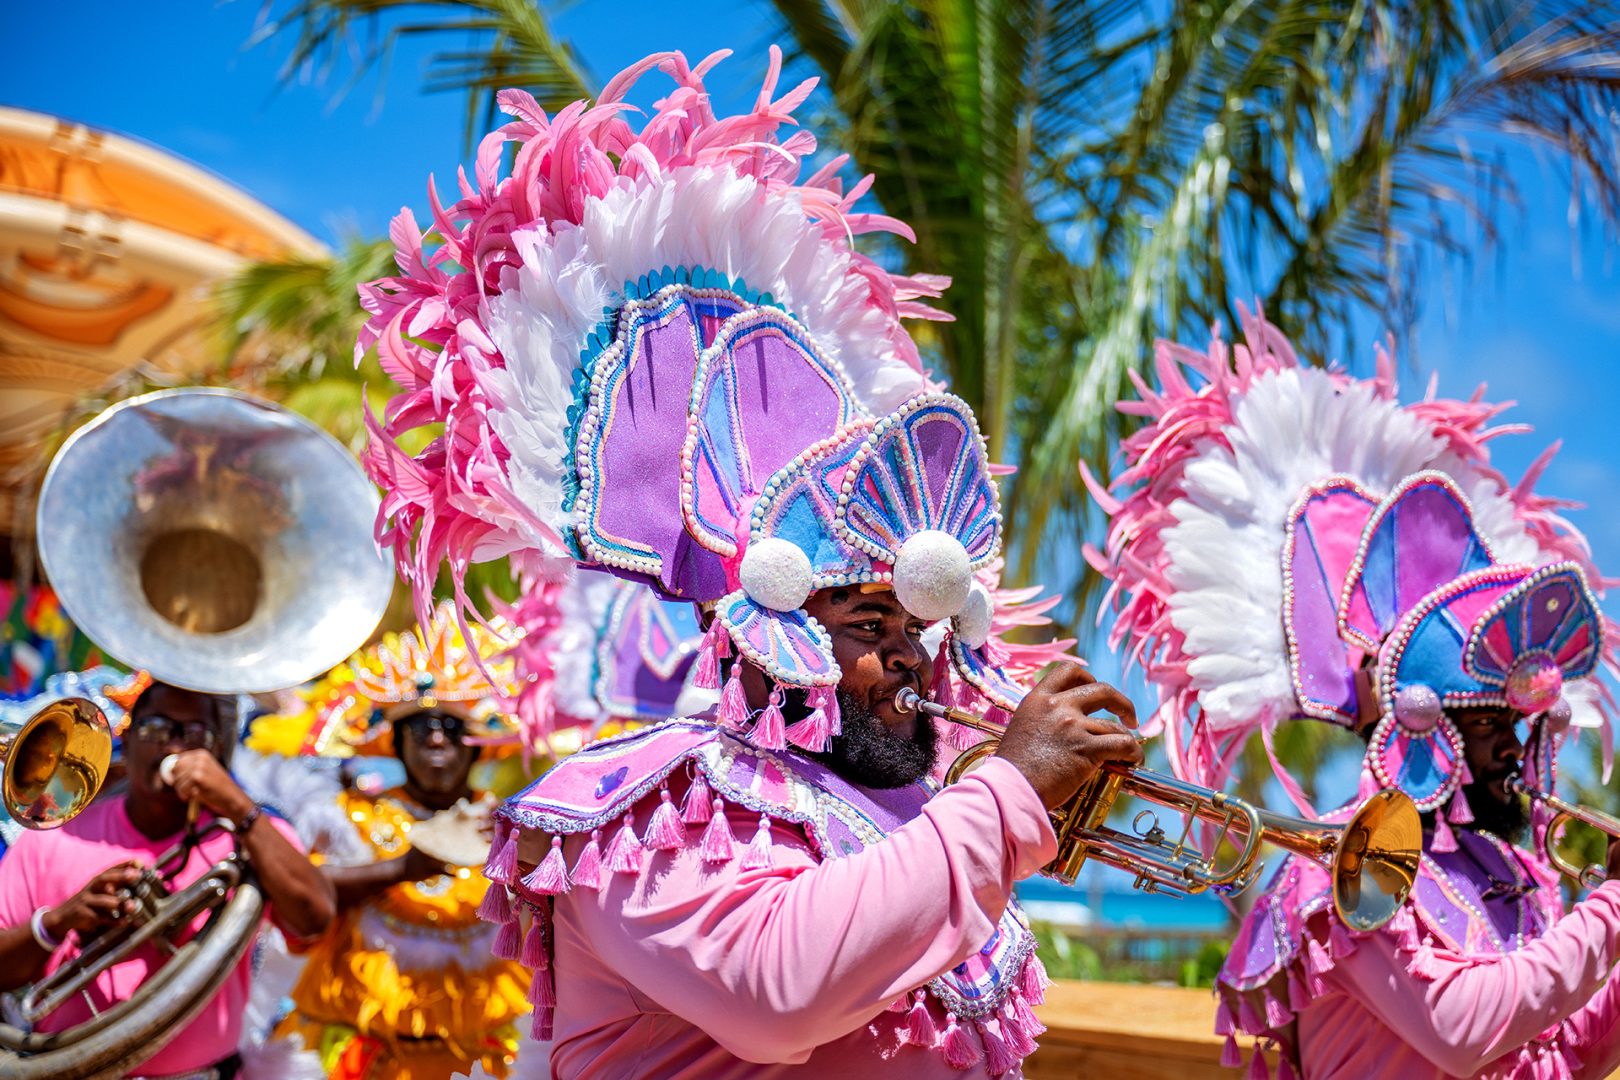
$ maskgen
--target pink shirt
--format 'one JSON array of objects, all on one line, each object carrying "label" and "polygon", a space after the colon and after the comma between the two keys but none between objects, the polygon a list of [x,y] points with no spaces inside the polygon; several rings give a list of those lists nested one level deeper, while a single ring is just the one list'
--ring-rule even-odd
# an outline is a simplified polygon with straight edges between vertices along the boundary
[{"label": "pink shirt", "polygon": [[[179,839],[149,840],[130,823],[123,798],[99,801],[61,828],[49,831],[25,831],[0,861],[0,927],[26,924],[37,908],[61,904],[101,871],[131,858],[152,865]],[[203,1011],[162,1049],[135,1070],[137,1075],[158,1076],[185,1072],[208,1066],[234,1053],[239,1042],[251,976],[251,949]],[[98,1008],[126,998],[151,968],[156,951],[149,947],[106,972],[90,989]],[[200,844],[175,879],[175,887],[185,887],[233,849],[233,837],[217,831]],[[91,1012],[81,999],[68,1003],[39,1023],[40,1030],[55,1031],[87,1019]],[[47,975],[78,954],[73,934],[46,964]],[[303,850],[292,828],[283,821],[266,816],[288,841]],[[205,824],[212,818],[205,813],[200,820]]]},{"label": "pink shirt", "polygon": [[[615,874],[600,891],[577,889],[556,899],[554,959],[558,1002],[551,1065],[557,1077],[764,1078],[890,1075],[927,1080],[989,1075],[951,1069],[938,1051],[899,1044],[905,1014],[887,1010],[896,999],[964,960],[990,940],[1016,882],[1055,857],[1056,843],[1045,809],[1024,776],[1007,762],[994,758],[926,804],[919,815],[864,852],[819,862],[795,825],[775,824],[773,867],[743,872],[739,861],[706,866],[695,843],[665,855],[635,878]],[[732,831],[740,838],[752,837],[759,816],[728,804]],[[634,816],[640,832],[657,800],[643,799]],[[585,838],[569,840],[570,863]]]},{"label": "pink shirt", "polygon": [[1298,1019],[1300,1059],[1307,1079],[1385,1077],[1403,1080],[1451,1076],[1566,1076],[1553,1056],[1559,1053],[1575,1076],[1604,1077],[1620,1065],[1620,979],[1607,982],[1620,955],[1620,880],[1604,884],[1541,937],[1512,952],[1479,963],[1442,949],[1435,952],[1437,975],[1431,982],[1415,978],[1387,935],[1369,935],[1324,975],[1329,992],[1316,998]]}]

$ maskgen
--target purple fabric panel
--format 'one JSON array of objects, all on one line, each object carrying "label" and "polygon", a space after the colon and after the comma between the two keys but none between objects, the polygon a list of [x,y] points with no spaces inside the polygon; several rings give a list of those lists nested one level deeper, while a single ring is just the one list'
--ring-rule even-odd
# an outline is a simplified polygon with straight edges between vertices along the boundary
[{"label": "purple fabric panel", "polygon": [[770,476],[808,446],[836,430],[841,418],[841,397],[799,346],[774,327],[765,327],[734,343],[731,352],[735,381],[738,416],[746,450],[745,464],[753,491],[757,492]]},{"label": "purple fabric panel", "polygon": [[1422,484],[1412,488],[1390,510],[1394,516],[1398,613],[1409,611],[1427,594],[1459,573],[1474,539],[1471,523],[1453,495],[1437,485]]},{"label": "purple fabric panel", "polygon": [[938,416],[925,419],[914,426],[913,435],[920,452],[925,473],[929,507],[940,509],[945,498],[947,486],[963,447],[964,433],[955,419]]},{"label": "purple fabric panel", "polygon": [[[644,330],[627,374],[617,388],[610,419],[602,437],[599,525],[604,533],[641,543],[660,553],[673,552],[686,535],[678,504],[680,457],[686,431],[685,417],[696,366],[695,333],[689,308],[676,311],[663,326]],[[677,595],[693,595],[682,586],[679,561],[665,557],[663,585]]]},{"label": "purple fabric panel", "polygon": [[[615,644],[612,660],[613,669],[610,675],[611,693],[616,704],[635,708],[637,712],[649,716],[670,716],[682,687],[682,678],[664,680],[642,661],[637,622],[647,616],[644,610],[622,630]],[[684,675],[687,664],[678,669]]]},{"label": "purple fabric panel", "polygon": [[[1577,600],[1572,584],[1568,581],[1554,578],[1545,581],[1520,603],[1528,605],[1529,640],[1523,643],[1527,647],[1547,647],[1552,641],[1561,624],[1576,610]],[[1555,603],[1549,611],[1549,601]]]},{"label": "purple fabric panel", "polygon": [[1346,647],[1337,630],[1338,583],[1330,580],[1314,540],[1315,530],[1304,519],[1296,527],[1299,531],[1295,538],[1292,567],[1294,590],[1291,614],[1295,645],[1296,676],[1307,701],[1316,702],[1350,715],[1355,713],[1355,677],[1346,661]]}]

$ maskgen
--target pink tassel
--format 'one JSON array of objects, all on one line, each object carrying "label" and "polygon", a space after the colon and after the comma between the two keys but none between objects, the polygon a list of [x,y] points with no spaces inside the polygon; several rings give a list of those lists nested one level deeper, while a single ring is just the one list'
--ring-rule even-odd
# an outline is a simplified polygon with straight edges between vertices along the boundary
[{"label": "pink tassel", "polygon": [[743,870],[765,869],[773,866],[773,851],[770,833],[770,822],[768,817],[762,815],[755,836],[744,851],[740,865]]},{"label": "pink tassel", "polygon": [[938,1039],[939,1033],[928,1011],[924,992],[920,990],[914,993],[913,1000],[902,1035],[903,1040],[911,1045],[922,1047],[932,1047]]},{"label": "pink tassel", "polygon": [[1331,926],[1329,942],[1329,950],[1334,958],[1342,957],[1354,951],[1356,947],[1356,943],[1353,937],[1343,923],[1336,917],[1330,914],[1329,919]]},{"label": "pink tassel", "polygon": [[780,688],[773,688],[770,695],[767,706],[759,718],[749,737],[753,744],[763,749],[779,751],[786,749],[784,726],[784,718],[780,709],[781,693]]},{"label": "pink tassel", "polygon": [[1022,1059],[1035,1052],[1036,1046],[1032,1033],[1012,1015],[1010,1006],[1004,1006],[1000,1019],[1001,1029],[1009,1048],[1015,1057]]},{"label": "pink tassel", "polygon": [[1465,758],[1458,762],[1458,776],[1459,788],[1472,784],[1474,782],[1474,778]]},{"label": "pink tassel", "polygon": [[983,713],[983,719],[987,722],[1004,728],[1010,720],[1010,714],[1000,706],[992,705]]},{"label": "pink tassel", "polygon": [[1269,1071],[1264,1054],[1259,1046],[1256,1047],[1250,1061],[1248,1073],[1248,1080],[1269,1080]]},{"label": "pink tassel", "polygon": [[829,737],[837,737],[842,733],[841,712],[834,687],[816,687],[809,692],[809,703],[812,708],[818,710],[825,716]]},{"label": "pink tassel", "polygon": [[1032,1035],[1038,1035],[1044,1033],[1047,1029],[1032,1009],[1019,988],[1015,987],[1010,994],[1010,1007],[1017,1022]]},{"label": "pink tassel", "polygon": [[1278,1080],[1297,1080],[1297,1076],[1286,1052],[1279,1050],[1278,1054],[1277,1071]]},{"label": "pink tassel", "polygon": [[699,688],[712,690],[720,688],[720,678],[719,659],[716,655],[713,642],[714,630],[720,623],[716,619],[698,652],[694,665],[692,677],[693,685]]},{"label": "pink tassel", "polygon": [[660,787],[660,803],[652,815],[645,833],[644,845],[647,849],[657,851],[673,851],[684,845],[686,838],[685,827],[673,803],[667,787]]},{"label": "pink tassel", "polygon": [[548,1042],[552,1040],[554,1035],[554,1008],[549,1008],[534,1009],[531,1025],[531,1034],[534,1039],[541,1042]]},{"label": "pink tassel", "polygon": [[1458,825],[1469,824],[1475,820],[1464,793],[1460,790],[1452,796],[1448,806],[1447,818],[1450,823]]},{"label": "pink tassel", "polygon": [[1418,930],[1410,907],[1403,905],[1396,912],[1387,925],[1388,932],[1399,948],[1409,952],[1415,950],[1419,943]]},{"label": "pink tassel", "polygon": [[1037,955],[1032,954],[1020,974],[1019,991],[1030,1006],[1038,1006],[1045,1003],[1045,991],[1050,982],[1043,964]]},{"label": "pink tassel", "polygon": [[492,883],[486,891],[477,912],[479,918],[483,921],[497,925],[507,923],[514,918],[506,887],[497,883]]},{"label": "pink tassel", "polygon": [[1407,969],[1414,977],[1431,982],[1439,978],[1442,973],[1432,942],[1426,937],[1414,952]]},{"label": "pink tassel", "polygon": [[1235,1022],[1230,1007],[1223,998],[1218,1004],[1214,1026],[1214,1030],[1217,1035],[1232,1035],[1236,1029]]},{"label": "pink tassel", "polygon": [[724,808],[723,800],[715,797],[709,824],[705,829],[700,842],[701,860],[707,864],[722,864],[730,861],[734,856],[734,838]]},{"label": "pink tassel", "polygon": [[572,875],[572,883],[576,886],[595,890],[601,887],[602,854],[600,844],[601,833],[598,829],[591,832],[589,840],[578,856]]},{"label": "pink tassel", "polygon": [[906,996],[902,996],[894,1001],[887,1007],[886,1011],[893,1013],[902,1013],[908,1011],[910,1002]]},{"label": "pink tassel", "polygon": [[1305,985],[1305,981],[1296,970],[1290,970],[1287,979],[1288,1004],[1290,1009],[1296,1013],[1302,1012],[1312,1004],[1313,995]]},{"label": "pink tassel", "polygon": [[606,853],[607,867],[611,873],[634,875],[640,873],[642,867],[643,849],[631,826],[631,818],[627,815],[621,828],[615,836]]},{"label": "pink tassel", "polygon": [[951,632],[947,630],[933,661],[932,675],[927,692],[928,699],[938,702],[945,702],[951,700],[952,687],[951,682],[952,665],[950,659]]},{"label": "pink tassel", "polygon": [[750,714],[740,676],[742,664],[736,664],[722,692],[717,717],[720,723],[735,730],[740,730],[748,721]]},{"label": "pink tassel", "polygon": [[524,939],[519,961],[522,965],[534,971],[550,967],[540,918],[536,917]]},{"label": "pink tassel", "polygon": [[947,727],[947,736],[951,745],[958,750],[967,750],[984,740],[984,735],[973,728],[951,722]]},{"label": "pink tassel", "polygon": [[827,716],[821,708],[813,708],[806,717],[787,728],[786,737],[793,744],[813,753],[824,752],[829,746],[831,734]]},{"label": "pink tassel", "polygon": [[682,821],[688,825],[704,824],[710,820],[711,809],[710,804],[711,790],[702,771],[698,770],[689,788],[684,800],[682,810]]},{"label": "pink tassel", "polygon": [[977,1025],[985,1047],[986,1059],[986,1071],[993,1076],[1001,1076],[1014,1070],[1018,1065],[1020,1059],[1012,1053],[1011,1049],[1003,1038],[992,1031],[989,1025],[981,1023]]},{"label": "pink tassel", "polygon": [[1238,999],[1238,1014],[1239,1024],[1242,1030],[1250,1034],[1259,1034],[1266,1030],[1265,1022],[1255,1009],[1246,993]]},{"label": "pink tassel", "polygon": [[1219,1063],[1222,1067],[1231,1068],[1236,1068],[1242,1064],[1242,1056],[1234,1034],[1227,1034],[1220,1057]]},{"label": "pink tassel", "polygon": [[1284,1003],[1268,992],[1265,997],[1265,1013],[1268,1030],[1280,1030],[1288,1024],[1292,1017]]},{"label": "pink tassel", "polygon": [[956,1016],[952,1013],[947,1013],[946,1018],[947,1024],[943,1037],[941,1046],[946,1063],[953,1069],[964,1071],[971,1068],[980,1061],[983,1056],[979,1048],[964,1027],[958,1024]]},{"label": "pink tassel", "polygon": [[1444,815],[1437,815],[1435,819],[1434,838],[1431,844],[1430,851],[1437,853],[1449,853],[1457,851],[1457,841]]},{"label": "pink tassel", "polygon": [[554,836],[548,853],[542,861],[523,881],[523,885],[532,892],[541,895],[565,895],[570,889],[567,868],[562,849],[562,840],[560,836]]},{"label": "pink tassel", "polygon": [[493,955],[503,960],[516,960],[521,956],[522,941],[521,923],[515,918],[501,925],[492,948]]},{"label": "pink tassel", "polygon": [[556,1004],[555,989],[551,970],[538,970],[533,975],[531,979],[528,996],[528,1001],[538,1009],[545,1009],[554,1008]]},{"label": "pink tassel", "polygon": [[514,826],[508,826],[504,830],[484,869],[485,876],[490,880],[506,885],[514,884],[517,880],[518,828]]}]

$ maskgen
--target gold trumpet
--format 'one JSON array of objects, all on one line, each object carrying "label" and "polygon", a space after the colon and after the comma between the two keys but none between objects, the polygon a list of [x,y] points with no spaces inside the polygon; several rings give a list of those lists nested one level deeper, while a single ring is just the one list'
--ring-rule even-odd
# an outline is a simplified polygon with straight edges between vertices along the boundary
[{"label": "gold trumpet", "polygon": [[[1148,770],[1109,765],[1087,781],[1067,804],[1049,812],[1058,841],[1058,855],[1042,872],[1070,885],[1089,858],[1135,875],[1135,888],[1186,896],[1212,889],[1228,894],[1242,891],[1259,876],[1262,845],[1269,843],[1322,864],[1331,870],[1335,908],[1348,927],[1373,931],[1391,919],[1411,889],[1419,864],[1422,825],[1412,799],[1399,791],[1383,791],[1368,799],[1344,825],[1326,824],[1264,810],[1229,795]],[[895,707],[972,727],[992,737],[960,754],[947,771],[946,783],[953,783],[997,749],[1002,729],[967,712],[931,702],[907,687],[896,694]],[[1171,841],[1153,809],[1142,809],[1132,820],[1130,833],[1107,825],[1110,810],[1122,792],[1184,815],[1180,836]],[[1217,826],[1206,850],[1191,841],[1194,820]],[[1219,847],[1227,839],[1238,849],[1233,859],[1219,863]]]},{"label": "gold trumpet", "polygon": [[1575,821],[1604,833],[1612,839],[1620,839],[1620,820],[1600,811],[1565,800],[1552,793],[1538,789],[1524,782],[1521,777],[1513,776],[1504,784],[1508,793],[1523,795],[1547,807],[1554,815],[1537,839],[1547,861],[1563,874],[1586,888],[1594,888],[1608,879],[1606,867],[1594,863],[1580,868],[1559,853],[1554,843],[1565,824]]}]

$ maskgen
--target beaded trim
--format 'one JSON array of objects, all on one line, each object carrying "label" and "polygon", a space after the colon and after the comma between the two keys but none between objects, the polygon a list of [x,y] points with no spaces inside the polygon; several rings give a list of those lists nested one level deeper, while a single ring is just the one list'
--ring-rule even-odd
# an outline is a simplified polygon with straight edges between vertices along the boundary
[{"label": "beaded trim", "polygon": [[1386,495],[1364,526],[1356,554],[1347,573],[1338,606],[1337,623],[1340,636],[1368,652],[1378,652],[1381,643],[1349,624],[1349,607],[1353,593],[1362,581],[1369,546],[1383,522],[1396,508],[1402,499],[1417,487],[1434,486],[1442,489],[1456,501],[1473,534],[1474,543],[1483,551],[1488,562],[1495,564],[1494,551],[1473,526],[1472,506],[1452,478],[1443,472],[1425,470],[1407,476]]},{"label": "beaded trim", "polygon": [[[739,430],[735,380],[726,380],[734,348],[744,343],[750,334],[775,332],[798,349],[805,364],[820,373],[839,403],[839,415],[828,438],[835,438],[840,428],[855,419],[855,394],[841,363],[825,354],[806,329],[790,315],[778,309],[748,308],[728,318],[718,331],[712,345],[700,352],[689,401],[686,436],[681,450],[681,510],[687,530],[709,550],[729,559],[738,553],[734,526],[703,521],[694,495],[695,457],[704,439],[704,406],[716,391],[715,381],[725,380],[722,390],[726,395],[726,419],[733,448],[743,446],[743,433]],[[743,489],[734,494],[745,498],[753,484],[748,456],[741,452],[734,453]]]},{"label": "beaded trim", "polygon": [[[1306,691],[1300,673],[1300,650],[1294,618],[1296,591],[1293,569],[1294,558],[1301,520],[1313,502],[1340,493],[1353,493],[1371,507],[1377,507],[1378,500],[1360,484],[1348,476],[1339,475],[1328,478],[1306,488],[1290,509],[1284,524],[1284,542],[1281,554],[1283,627],[1288,658],[1288,669],[1296,703],[1302,713],[1313,718],[1346,726],[1355,726],[1356,716],[1317,700]],[[1335,613],[1336,626],[1342,627],[1343,593]],[[1343,649],[1342,636],[1333,643]]]},{"label": "beaded trim", "polygon": [[[589,371],[585,407],[572,442],[578,487],[573,507],[576,537],[582,553],[589,559],[608,566],[656,577],[662,572],[663,555],[643,544],[605,534],[600,528],[596,478],[600,473],[606,433],[612,427],[619,388],[633,367],[642,333],[665,326],[683,311],[691,316],[693,334],[692,353],[695,358],[703,354],[700,307],[745,307],[747,301],[727,289],[702,288],[676,282],[638,298],[627,299],[614,318],[616,328],[610,340],[604,340],[605,325],[591,335],[582,354],[584,369]],[[626,283],[626,292],[637,291],[635,283]],[[652,285],[650,276],[640,284]]]},{"label": "beaded trim", "polygon": [[1511,668],[1499,674],[1483,670],[1476,661],[1476,654],[1492,621],[1503,614],[1508,608],[1551,579],[1562,577],[1585,603],[1593,616],[1586,620],[1591,629],[1591,640],[1573,667],[1558,662],[1550,647],[1543,646],[1523,650],[1514,660],[1539,653],[1547,655],[1557,663],[1565,678],[1579,678],[1589,675],[1595,668],[1601,654],[1603,631],[1602,620],[1595,615],[1600,609],[1578,566],[1571,562],[1560,562],[1537,568],[1521,583],[1498,599],[1477,618],[1470,632],[1464,649],[1463,666],[1467,674],[1490,686],[1505,686]]},{"label": "beaded trim", "polygon": [[[998,490],[988,473],[988,452],[972,411],[961,399],[949,394],[921,394],[906,401],[898,410],[876,421],[844,474],[834,525],[838,535],[848,545],[890,565],[898,557],[898,547],[883,543],[879,536],[865,532],[848,517],[858,484],[881,482],[880,476],[905,485],[903,490],[889,490],[887,503],[916,511],[919,521],[897,522],[895,531],[936,528],[963,540],[973,570],[983,569],[999,554],[1001,517]],[[953,418],[961,427],[965,446],[957,456],[947,491],[976,483],[983,485],[987,505],[983,523],[964,520],[973,509],[974,499],[965,498],[943,508],[944,520],[932,521],[920,471],[921,458],[910,441],[910,427],[915,420],[928,415]],[[906,452],[897,455],[900,475],[894,475],[887,459],[874,464],[886,438],[901,438]]]},{"label": "beaded trim", "polygon": [[[754,603],[741,589],[723,598],[714,609],[714,614],[741,655],[776,681],[799,687],[835,686],[841,678],[841,670],[834,656],[831,636],[815,618],[802,609],[789,612],[775,612]],[[764,625],[769,636],[794,652],[797,658],[821,665],[820,672],[803,666],[791,671],[773,655],[764,654],[747,639],[746,628],[738,620],[739,609],[750,614]]]}]

